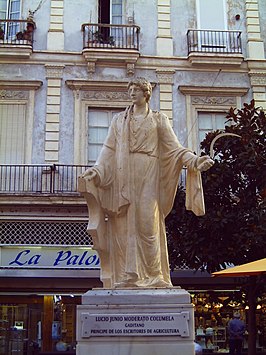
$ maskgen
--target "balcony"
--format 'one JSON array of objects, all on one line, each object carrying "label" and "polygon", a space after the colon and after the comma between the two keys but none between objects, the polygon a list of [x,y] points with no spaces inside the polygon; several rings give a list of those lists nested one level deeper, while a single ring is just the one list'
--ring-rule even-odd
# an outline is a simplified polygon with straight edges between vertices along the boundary
[{"label": "balcony", "polygon": [[87,166],[79,165],[61,165],[57,164],[51,165],[0,165],[0,194],[30,194],[34,193],[41,194],[60,194],[64,193],[69,194],[77,193],[77,186],[78,176],[82,174],[86,170]]},{"label": "balcony", "polygon": [[139,38],[140,28],[135,25],[123,25],[97,24],[89,23],[82,25],[83,39],[83,55],[88,63],[88,72],[92,75],[95,71],[97,62],[105,63],[103,62],[113,63],[114,66],[120,65],[126,65],[128,77],[134,74],[135,64],[139,56]]},{"label": "balcony", "polygon": [[34,31],[36,27],[35,22],[31,20],[20,20],[0,20],[0,58],[29,58],[31,54],[33,49],[34,35]]},{"label": "balcony", "polygon": [[187,33],[188,58],[192,65],[199,64],[207,64],[227,65],[240,66],[243,61],[241,38],[241,31],[228,31],[194,30],[189,29]]}]

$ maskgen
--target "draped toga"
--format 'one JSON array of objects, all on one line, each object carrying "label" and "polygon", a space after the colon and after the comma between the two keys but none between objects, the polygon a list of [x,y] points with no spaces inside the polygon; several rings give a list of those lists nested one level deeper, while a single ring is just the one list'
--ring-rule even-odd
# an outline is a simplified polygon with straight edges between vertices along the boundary
[{"label": "draped toga", "polygon": [[100,254],[101,264],[101,278],[105,287],[172,287],[170,275],[165,228],[165,218],[172,208],[180,173],[184,165],[188,167],[187,186],[187,199],[186,208],[192,210],[198,215],[204,214],[204,206],[200,174],[195,168],[197,156],[187,149],[181,146],[166,115],[150,110],[145,118],[139,119],[133,117],[131,106],[124,111],[118,114],[113,118],[108,134],[98,159],[93,169],[98,175],[97,183],[98,199],[102,210],[108,217],[104,235],[99,236],[104,239],[105,250]]}]

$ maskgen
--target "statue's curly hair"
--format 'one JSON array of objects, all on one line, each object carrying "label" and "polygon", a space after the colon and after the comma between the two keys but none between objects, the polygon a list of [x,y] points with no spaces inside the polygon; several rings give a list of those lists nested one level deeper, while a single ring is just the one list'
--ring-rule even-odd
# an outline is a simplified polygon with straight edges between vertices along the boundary
[{"label": "statue's curly hair", "polygon": [[146,98],[146,102],[149,102],[151,97],[152,91],[152,87],[150,82],[144,78],[140,77],[139,77],[135,79],[130,81],[127,86],[128,90],[132,85],[135,85],[141,88],[142,92],[143,91]]}]

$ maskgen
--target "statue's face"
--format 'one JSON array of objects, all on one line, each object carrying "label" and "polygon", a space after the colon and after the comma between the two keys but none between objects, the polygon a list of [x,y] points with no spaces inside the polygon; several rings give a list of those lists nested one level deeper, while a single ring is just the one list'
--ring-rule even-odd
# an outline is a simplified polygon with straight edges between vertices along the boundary
[{"label": "statue's face", "polygon": [[143,91],[139,86],[135,85],[131,85],[128,92],[133,104],[140,105],[144,103],[146,103],[146,98]]}]

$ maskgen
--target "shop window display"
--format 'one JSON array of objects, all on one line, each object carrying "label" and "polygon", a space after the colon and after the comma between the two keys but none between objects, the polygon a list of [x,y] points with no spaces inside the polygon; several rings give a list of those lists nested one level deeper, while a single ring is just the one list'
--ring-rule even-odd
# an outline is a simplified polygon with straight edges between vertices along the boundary
[{"label": "shop window display", "polygon": [[15,353],[24,355],[29,353],[29,348],[30,344],[29,339],[33,336],[32,332],[34,331],[30,326],[31,322],[30,315],[33,310],[32,308],[28,308],[27,305],[19,304],[15,305],[8,304],[6,305],[1,305],[0,308],[0,355],[7,355]]},{"label": "shop window display", "polygon": [[[44,296],[37,296],[35,297],[28,297],[24,304],[18,302],[22,299],[26,300],[27,296],[4,296],[5,301],[8,297],[9,302],[4,302],[0,295],[0,355],[10,355],[14,354],[21,355],[34,355],[41,354],[48,349],[44,349],[47,337],[45,333],[48,329],[45,323],[44,311]],[[68,354],[74,354],[76,342],[76,304],[80,304],[80,297],[63,296],[55,297],[51,295],[52,301],[51,315],[50,319],[52,320],[51,324],[50,339],[51,347],[50,351],[68,351]]]},{"label": "shop window display", "polygon": [[[248,322],[245,295],[239,291],[222,293],[220,292],[208,291],[210,292],[199,292],[191,293],[192,299],[195,309],[195,340],[202,348],[204,353],[229,353],[228,323],[233,316],[233,312],[239,312],[243,321],[247,325]],[[260,299],[263,306],[259,305],[257,308],[256,318],[257,322],[257,350],[264,353],[266,350],[266,308],[265,301],[266,297],[262,296]],[[246,331],[243,345],[244,351],[247,351],[248,338],[248,334]]]}]

